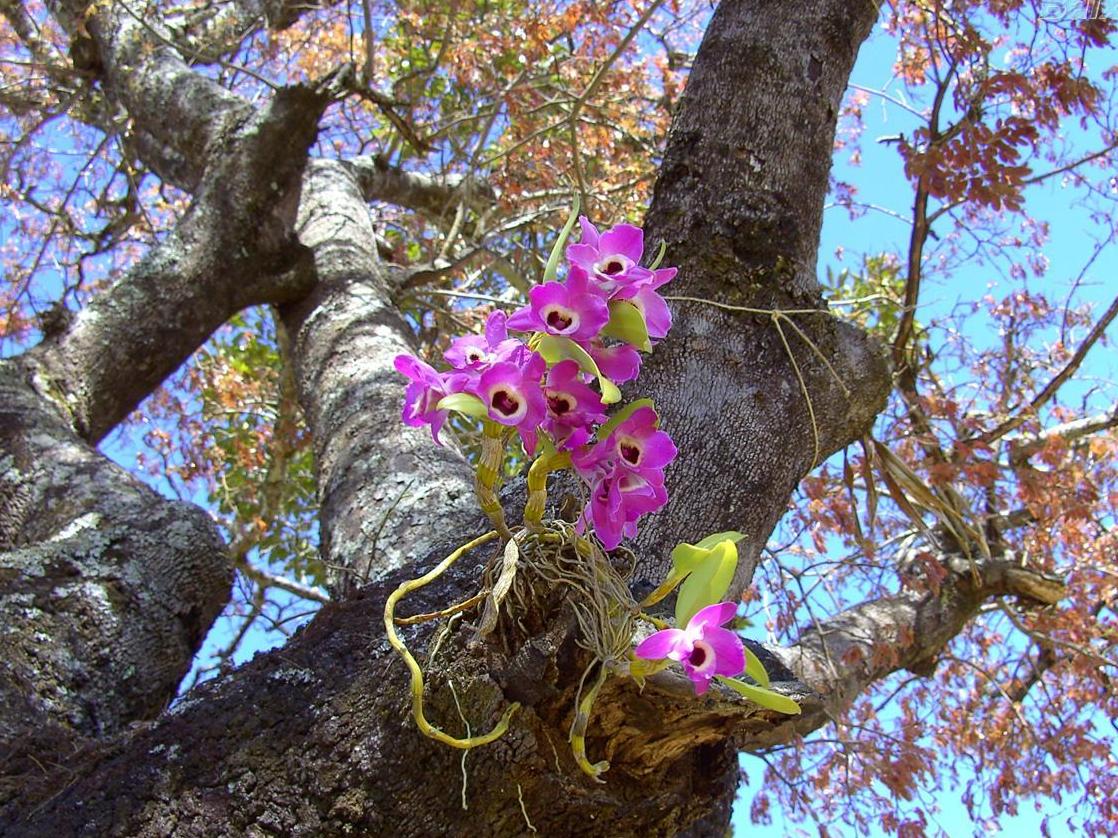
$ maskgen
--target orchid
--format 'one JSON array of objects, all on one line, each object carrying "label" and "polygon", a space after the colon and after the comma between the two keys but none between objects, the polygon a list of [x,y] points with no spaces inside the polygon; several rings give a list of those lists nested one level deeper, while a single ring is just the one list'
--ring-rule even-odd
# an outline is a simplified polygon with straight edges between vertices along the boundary
[{"label": "orchid", "polygon": [[534,452],[537,436],[536,430],[546,415],[546,400],[539,383],[547,364],[539,354],[533,352],[523,365],[505,361],[496,363],[483,372],[477,381],[471,384],[467,389],[479,398],[486,407],[490,419],[500,424],[515,427],[524,442],[526,451],[530,454]]},{"label": "orchid", "polygon": [[579,217],[582,234],[581,243],[568,246],[567,257],[571,264],[580,268],[588,274],[593,285],[612,298],[620,292],[630,290],[634,291],[654,281],[654,272],[639,264],[643,254],[643,232],[641,228],[626,224],[618,225],[599,235],[597,228],[584,217]]},{"label": "orchid", "polygon": [[651,472],[646,476],[616,467],[612,472],[600,476],[592,483],[590,499],[578,523],[579,531],[583,531],[587,523],[592,524],[595,533],[606,550],[613,550],[619,545],[623,537],[635,537],[637,533],[636,524],[639,518],[662,507],[669,498],[663,484],[663,475],[659,472]]},{"label": "orchid", "polygon": [[[651,351],[653,339],[663,339],[671,325],[671,312],[656,290],[675,276],[676,268],[643,267],[644,234],[640,228],[622,223],[602,233],[575,209],[556,240],[540,284],[529,290],[529,304],[508,315],[496,310],[487,317],[484,334],[454,337],[443,356],[452,369],[442,374],[414,356],[399,356],[395,367],[409,379],[402,420],[412,426],[430,424],[435,440],[452,409],[482,423],[483,435],[493,442],[479,467],[479,498],[490,517],[501,515],[493,490],[504,454],[502,426],[516,429],[529,456],[534,456],[542,431],[548,463],[561,462],[574,469],[588,487],[588,499],[577,525],[579,533],[591,527],[607,551],[616,548],[624,537],[635,537],[638,519],[668,502],[663,470],[678,453],[667,434],[658,429],[656,414],[647,400],[638,400],[608,418],[605,410],[622,399],[617,385],[638,377],[642,351]],[[582,228],[582,242],[566,246],[577,216]],[[556,281],[564,250],[569,270],[564,281]],[[509,336],[509,329],[531,333],[524,341]],[[544,482],[550,466],[541,466]]]},{"label": "orchid", "polygon": [[696,613],[689,621],[685,629],[674,628],[658,631],[647,638],[634,649],[636,657],[652,660],[669,659],[680,663],[688,677],[692,680],[696,694],[700,695],[706,692],[713,676],[735,676],[744,672],[746,661],[744,647],[740,638],[731,630],[722,627],[736,615],[737,605],[732,602],[723,602],[707,606]]},{"label": "orchid", "polygon": [[530,305],[515,312],[508,320],[508,327],[522,331],[537,331],[582,342],[595,338],[608,321],[610,316],[605,298],[591,291],[585,272],[573,265],[567,283],[551,282],[534,287],[529,291]]},{"label": "orchid", "polygon": [[547,407],[547,416],[542,426],[551,436],[560,450],[570,450],[581,446],[590,439],[590,430],[594,425],[605,421],[605,407],[599,395],[581,379],[579,364],[572,360],[558,362],[549,372],[544,389]]},{"label": "orchid", "polygon": [[664,485],[663,469],[675,458],[678,451],[667,434],[658,430],[656,413],[651,407],[641,406],[618,424],[606,439],[576,451],[572,456],[572,466],[591,488],[590,499],[582,514],[581,524],[591,523],[606,549],[615,549],[623,536],[632,537],[636,535],[636,523],[643,515],[661,508],[668,498]]},{"label": "orchid", "polygon": [[590,344],[587,351],[597,365],[603,375],[612,381],[618,384],[633,380],[638,376],[641,363],[640,353],[630,345],[624,344],[618,344],[611,346],[606,346],[600,343]]},{"label": "orchid", "polygon": [[[644,319],[649,337],[656,339],[664,338],[670,329],[672,322],[671,313],[664,298],[655,292],[653,284],[639,289],[628,301],[637,307]],[[674,277],[675,268],[669,269]],[[657,275],[662,272],[656,271]]]},{"label": "orchid", "polygon": [[508,337],[506,321],[507,317],[503,311],[497,310],[489,315],[486,322],[484,335],[468,335],[455,338],[444,353],[445,359],[453,368],[479,373],[495,363],[506,361],[517,362],[527,350],[526,346],[518,339]]},{"label": "orchid", "polygon": [[406,390],[402,419],[406,425],[417,427],[429,424],[434,441],[440,446],[439,433],[447,417],[447,411],[438,409],[437,405],[443,397],[460,390],[465,380],[460,376],[441,374],[420,359],[407,355],[399,355],[394,360],[394,367],[411,381]]}]

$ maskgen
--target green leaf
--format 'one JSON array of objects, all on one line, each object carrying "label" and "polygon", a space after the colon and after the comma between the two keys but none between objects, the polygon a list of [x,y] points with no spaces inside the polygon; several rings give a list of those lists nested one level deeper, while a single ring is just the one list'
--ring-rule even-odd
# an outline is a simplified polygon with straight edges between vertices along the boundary
[{"label": "green leaf", "polygon": [[542,282],[547,283],[555,280],[558,271],[558,267],[563,254],[563,249],[578,217],[580,206],[580,199],[577,193],[573,197],[571,212],[564,226],[558,236],[554,244],[545,267]]},{"label": "green leaf", "polygon": [[768,689],[748,684],[739,680],[716,675],[718,681],[728,686],[751,701],[763,707],[787,714],[799,714],[801,709],[798,703],[787,697]]},{"label": "green leaf", "polygon": [[537,350],[549,365],[568,359],[575,360],[584,371],[598,378],[603,404],[612,404],[620,401],[621,395],[616,385],[602,374],[592,357],[580,346],[569,339],[541,333]]},{"label": "green leaf", "polygon": [[698,542],[695,546],[702,549],[710,549],[723,540],[729,540],[735,543],[745,538],[745,534],[735,531],[727,531],[710,535]]},{"label": "green leaf", "polygon": [[606,335],[628,343],[644,352],[651,352],[652,346],[649,337],[646,323],[643,315],[636,305],[627,301],[614,301],[609,303],[610,319],[601,332]]},{"label": "green leaf", "polygon": [[[680,551],[680,561],[693,566],[688,577],[680,587],[676,603],[676,626],[684,627],[694,614],[704,607],[721,601],[730,586],[738,560],[736,544],[728,539],[718,543],[703,556],[698,552],[701,548],[685,545],[679,546],[692,549]],[[672,556],[675,563],[677,547]]]},{"label": "green leaf", "polygon": [[744,647],[745,657],[745,674],[757,681],[761,686],[766,687],[771,683],[767,672],[760,660],[752,650],[747,646]]},{"label": "green leaf", "polygon": [[710,554],[712,548],[693,545],[685,543],[680,543],[672,550],[671,559],[676,573],[688,574],[695,570]]},{"label": "green leaf", "polygon": [[656,270],[660,265],[666,253],[666,248],[667,246],[665,241],[661,240],[656,257],[649,266],[649,270]]},{"label": "green leaf", "polygon": [[437,403],[436,408],[442,410],[453,410],[468,416],[479,418],[488,418],[488,411],[484,403],[475,396],[467,393],[456,393],[444,397]]},{"label": "green leaf", "polygon": [[637,410],[643,407],[654,407],[653,399],[643,398],[634,401],[625,406],[612,415],[604,424],[600,426],[596,434],[596,439],[601,440],[607,439],[610,434],[623,422],[631,416]]}]

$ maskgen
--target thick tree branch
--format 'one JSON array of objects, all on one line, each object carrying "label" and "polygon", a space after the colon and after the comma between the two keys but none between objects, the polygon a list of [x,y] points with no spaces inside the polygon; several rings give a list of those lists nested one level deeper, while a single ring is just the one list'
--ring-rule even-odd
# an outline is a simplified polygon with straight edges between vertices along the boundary
[{"label": "thick tree branch", "polygon": [[198,181],[217,144],[253,112],[251,106],[213,80],[193,71],[184,61],[164,25],[147,14],[144,6],[131,0],[89,4],[82,0],[61,0],[51,5],[57,20],[72,37],[72,54],[80,58],[81,68],[99,75],[109,97],[123,107],[148,141],[143,144],[151,154],[146,161],[161,177],[191,192]]},{"label": "thick tree branch", "polygon": [[[428,661],[427,712],[443,729],[461,735],[463,717],[475,730],[486,729],[508,704],[507,691],[534,702],[517,713],[506,736],[469,754],[465,810],[459,782],[461,753],[420,735],[410,717],[406,669],[372,625],[379,621],[385,598],[402,576],[367,587],[345,602],[327,605],[313,623],[282,649],[196,690],[157,724],[122,737],[112,746],[72,758],[61,792],[57,776],[27,775],[19,806],[0,811],[0,830],[30,835],[61,834],[79,831],[137,833],[161,823],[183,833],[242,834],[265,828],[292,835],[388,834],[417,837],[447,833],[513,835],[526,832],[521,799],[535,828],[545,835],[595,834],[668,836],[722,834],[738,782],[733,731],[772,726],[774,715],[725,696],[703,703],[679,679],[659,678],[640,693],[631,682],[609,681],[591,721],[589,748],[612,762],[604,785],[593,784],[575,765],[566,737],[582,660],[565,627],[536,639],[510,659],[498,654],[469,655],[464,649],[474,632],[458,628],[443,639],[437,658]],[[451,569],[434,590],[409,597],[408,611],[428,612],[477,588],[474,561]],[[400,629],[412,649],[425,648],[434,637],[435,623]],[[416,782],[416,765],[430,782]]]},{"label": "thick tree branch", "polygon": [[308,149],[316,135],[318,118],[332,97],[327,86],[320,89],[292,87],[281,92],[220,149],[193,205],[173,231],[117,282],[82,310],[65,333],[38,346],[26,358],[42,373],[46,394],[70,411],[77,430],[89,441],[99,441],[235,312],[251,304],[286,302],[307,292],[314,280],[310,256],[292,236],[293,201]]},{"label": "thick tree branch", "polygon": [[0,646],[5,650],[0,665],[0,764],[18,768],[21,754],[36,755],[36,741],[58,735],[64,740],[76,733],[92,736],[116,732],[131,721],[154,717],[172,697],[201,639],[228,596],[232,572],[210,517],[189,504],[167,501],[74,436],[67,417],[37,395],[15,362],[0,362]]},{"label": "thick tree branch", "polygon": [[399,415],[404,379],[392,366],[395,355],[413,352],[413,331],[391,304],[385,273],[376,250],[371,215],[353,168],[337,162],[315,161],[305,177],[299,216],[299,239],[313,253],[318,285],[311,296],[284,311],[284,320],[294,338],[300,398],[315,441],[315,457],[321,505],[321,549],[325,561],[335,568],[333,594],[344,595],[369,579],[420,555],[450,532],[466,533],[462,526],[475,504],[471,469],[455,451],[433,445],[428,432],[403,426]]},{"label": "thick tree branch", "polygon": [[[794,647],[774,651],[784,664],[824,700],[815,713],[806,713],[795,725],[804,732],[817,728],[847,708],[870,684],[902,668],[926,673],[942,650],[990,597],[1015,596],[1042,605],[1055,605],[1065,594],[1064,582],[1049,575],[1021,565],[1010,556],[991,560],[970,560],[959,555],[942,558],[948,575],[936,589],[915,590],[903,589],[900,593],[860,604],[805,632]],[[763,737],[757,745],[763,748],[775,743]]]},{"label": "thick tree branch", "polygon": [[676,115],[647,223],[649,243],[668,242],[668,262],[681,268],[670,293],[759,309],[819,310],[791,316],[803,337],[785,322],[779,331],[770,316],[726,311],[696,301],[676,304],[674,330],[648,361],[640,379],[641,395],[651,395],[682,453],[668,472],[669,505],[645,526],[638,543],[644,562],[637,574],[653,583],[662,578],[670,546],[680,540],[693,541],[717,530],[736,529],[746,533],[735,591],[745,586],[796,482],[823,457],[865,433],[891,385],[882,353],[858,330],[834,320],[823,310],[815,272],[820,222],[827,186],[837,107],[859,47],[877,17],[875,4],[824,2],[793,6],[771,2],[723,2],[714,13]]}]

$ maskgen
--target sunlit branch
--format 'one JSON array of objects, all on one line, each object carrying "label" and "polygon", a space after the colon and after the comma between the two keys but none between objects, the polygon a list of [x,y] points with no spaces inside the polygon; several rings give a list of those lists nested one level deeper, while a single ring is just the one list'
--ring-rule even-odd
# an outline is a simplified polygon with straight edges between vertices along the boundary
[{"label": "sunlit branch", "polygon": [[303,584],[289,578],[266,571],[254,565],[245,557],[241,557],[237,562],[236,566],[238,570],[263,588],[278,588],[308,600],[324,604],[332,601],[329,596],[316,587]]},{"label": "sunlit branch", "polygon": [[1036,416],[1039,410],[1053,398],[1059,390],[1072,376],[1082,363],[1090,349],[1095,345],[1118,314],[1118,297],[1117,296],[1094,326],[1068,362],[1029,403],[1015,414],[988,431],[979,435],[977,439],[987,443],[997,440],[1019,427],[1031,418]]},{"label": "sunlit branch", "polygon": [[1045,446],[1050,440],[1059,439],[1071,442],[1118,426],[1118,404],[1107,412],[1071,421],[1031,434],[1020,435],[1008,440],[1010,465],[1020,465],[1031,455]]}]

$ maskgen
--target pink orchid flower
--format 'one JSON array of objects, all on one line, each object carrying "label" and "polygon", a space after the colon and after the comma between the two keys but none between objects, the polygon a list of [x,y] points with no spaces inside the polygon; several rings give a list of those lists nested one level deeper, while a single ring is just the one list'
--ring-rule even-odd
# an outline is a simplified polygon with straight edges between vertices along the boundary
[{"label": "pink orchid flower", "polygon": [[737,605],[730,601],[707,606],[696,613],[689,621],[686,629],[667,629],[656,632],[639,644],[633,652],[638,657],[653,660],[669,659],[681,663],[687,675],[692,680],[697,695],[705,693],[715,675],[734,677],[742,673],[745,667],[744,644],[735,632],[721,627],[735,617]]}]

